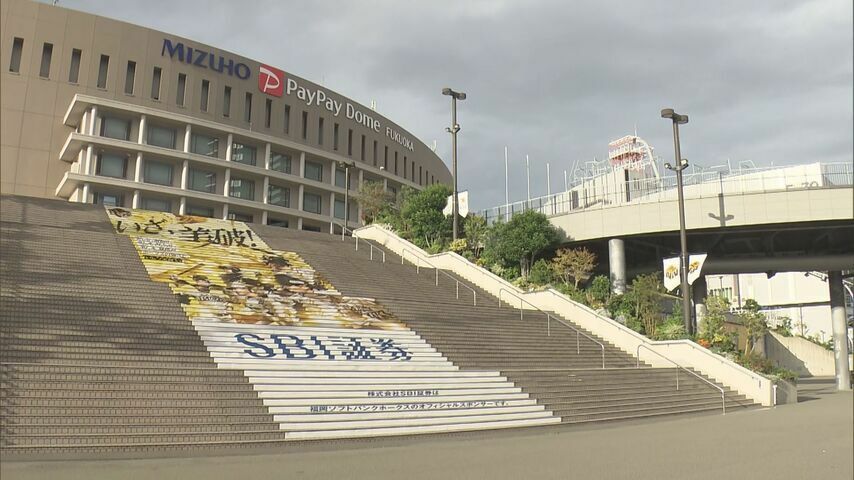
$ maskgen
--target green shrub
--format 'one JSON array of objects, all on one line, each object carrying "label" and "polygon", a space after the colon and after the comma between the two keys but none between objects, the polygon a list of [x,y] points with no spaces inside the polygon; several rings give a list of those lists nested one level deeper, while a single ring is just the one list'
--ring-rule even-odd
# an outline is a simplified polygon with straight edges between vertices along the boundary
[{"label": "green shrub", "polygon": [[539,259],[534,263],[528,276],[528,280],[531,284],[538,285],[545,285],[550,284],[553,280],[553,271],[550,266],[549,262],[544,259]]},{"label": "green shrub", "polygon": [[655,340],[673,340],[689,338],[681,318],[677,319],[669,319],[659,326],[656,331]]}]

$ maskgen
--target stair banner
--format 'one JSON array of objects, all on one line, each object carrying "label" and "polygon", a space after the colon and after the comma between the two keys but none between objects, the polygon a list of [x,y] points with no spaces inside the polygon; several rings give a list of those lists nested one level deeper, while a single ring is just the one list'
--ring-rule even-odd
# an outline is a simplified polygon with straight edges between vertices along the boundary
[{"label": "stair banner", "polygon": [[298,326],[317,326],[349,329],[406,330],[405,326],[373,299],[344,296],[295,253],[273,250],[243,222],[142,210],[107,207],[107,213],[116,232],[130,237],[150,277],[155,281],[168,284],[173,293],[179,297],[182,307],[191,321]]}]

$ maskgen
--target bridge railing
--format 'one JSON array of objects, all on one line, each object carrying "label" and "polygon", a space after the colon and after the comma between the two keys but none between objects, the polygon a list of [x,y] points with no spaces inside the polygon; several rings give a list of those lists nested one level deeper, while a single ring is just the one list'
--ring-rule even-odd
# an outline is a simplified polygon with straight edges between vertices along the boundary
[{"label": "bridge railing", "polygon": [[[672,201],[677,200],[676,181],[673,175],[661,179],[642,178],[619,181],[615,175],[611,174],[577,184],[564,192],[499,206],[484,210],[479,213],[490,223],[500,220],[508,221],[513,215],[529,210],[534,210],[549,216],[560,215],[582,210],[609,208],[632,204]],[[850,163],[815,163],[806,165],[741,169],[730,171],[706,171],[688,174],[683,177],[685,198],[689,199],[755,193],[810,189],[834,188],[854,185],[854,169]]]}]

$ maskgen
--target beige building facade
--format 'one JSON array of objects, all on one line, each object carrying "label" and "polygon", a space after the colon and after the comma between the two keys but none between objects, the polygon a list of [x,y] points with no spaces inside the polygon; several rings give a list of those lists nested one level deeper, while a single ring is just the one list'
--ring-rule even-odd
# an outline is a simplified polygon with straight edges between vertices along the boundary
[{"label": "beige building facade", "polygon": [[352,197],[364,181],[382,182],[391,193],[407,186],[418,189],[436,183],[451,183],[451,173],[439,157],[425,143],[377,112],[324,87],[269,65],[177,36],[94,15],[27,0],[0,1],[0,96],[2,111],[0,135],[0,193],[64,199],[71,201],[150,209],[322,231],[339,229],[345,215],[345,186],[349,185],[349,227],[359,226],[359,207]]}]

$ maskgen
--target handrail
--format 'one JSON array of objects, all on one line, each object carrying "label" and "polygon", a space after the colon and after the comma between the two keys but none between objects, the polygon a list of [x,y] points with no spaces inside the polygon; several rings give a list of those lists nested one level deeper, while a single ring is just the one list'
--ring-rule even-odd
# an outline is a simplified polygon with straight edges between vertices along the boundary
[{"label": "handrail", "polygon": [[696,373],[682,366],[676,362],[644,344],[639,344],[636,353],[636,368],[640,368],[640,360],[639,353],[641,348],[644,348],[649,351],[672,363],[677,367],[676,372],[676,389],[679,390],[679,368],[691,374],[720,391],[722,402],[722,414],[725,415],[726,411],[725,396],[724,389]]},{"label": "handrail", "polygon": [[403,264],[405,259],[405,254],[408,252],[415,257],[416,272],[420,274],[420,262],[423,262],[427,265],[435,270],[435,283],[437,287],[438,285],[439,272],[456,282],[456,298],[459,299],[459,287],[461,285],[473,293],[473,305],[477,307],[477,293],[475,289],[467,285],[443,270],[438,268],[427,260],[422,258],[409,249],[403,248],[401,254],[401,264]]},{"label": "handrail", "polygon": [[[345,237],[344,233],[349,232],[351,237],[355,239],[355,250],[358,251],[359,249],[359,243],[360,237],[354,235],[355,232],[342,224],[337,222],[333,222],[342,228],[342,241],[344,241]],[[379,247],[375,247],[372,243],[366,240],[370,248],[369,252],[370,260],[373,260],[374,249],[376,248],[378,250],[382,253],[382,260],[384,264],[386,261],[386,251]]]},{"label": "handrail", "polygon": [[[550,321],[552,320],[552,316],[548,313],[524,299],[510,290],[505,288],[500,288],[498,296],[498,308],[501,308],[501,304],[502,300],[501,295],[504,291],[520,300],[520,320],[523,320],[524,310],[522,307],[523,304],[527,304],[547,316],[547,335],[550,336]],[[602,368],[605,369],[605,348],[603,343],[588,335],[582,332],[578,329],[568,324],[559,318],[555,318],[555,320],[566,327],[570,328],[576,332],[577,354],[580,354],[580,339],[579,335],[582,335],[600,346],[602,357]]]}]

